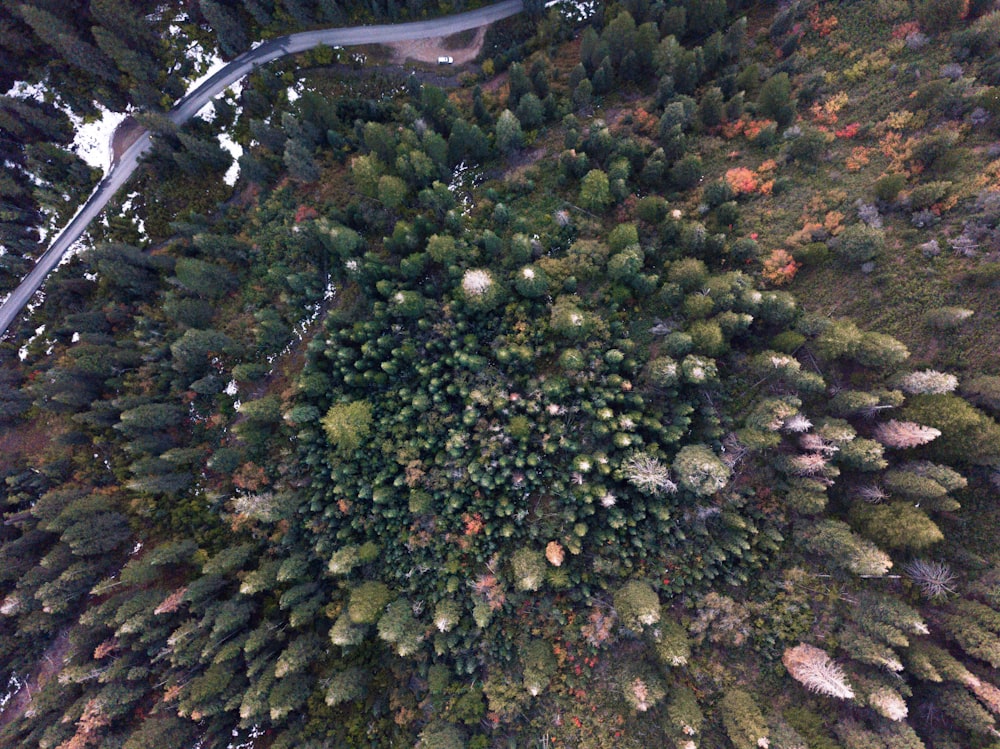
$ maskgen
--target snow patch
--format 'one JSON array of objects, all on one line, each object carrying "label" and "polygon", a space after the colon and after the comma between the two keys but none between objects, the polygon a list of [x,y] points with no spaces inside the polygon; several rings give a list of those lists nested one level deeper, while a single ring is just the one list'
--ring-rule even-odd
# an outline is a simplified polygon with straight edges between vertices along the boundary
[{"label": "snow patch", "polygon": [[217,136],[221,147],[232,155],[233,161],[223,177],[224,182],[230,186],[235,185],[240,172],[240,168],[238,160],[243,154],[243,149],[241,145],[234,141],[230,134],[226,132],[222,132]]},{"label": "snow patch", "polygon": [[5,94],[10,97],[41,102],[49,101],[68,116],[76,133],[69,149],[78,154],[89,166],[100,169],[107,173],[110,168],[112,156],[111,139],[118,125],[128,116],[128,112],[112,112],[95,101],[94,105],[100,114],[98,119],[87,122],[70,108],[58,95],[51,93],[44,83],[30,83],[18,80]]},{"label": "snow patch", "polygon": [[4,709],[13,697],[26,685],[27,681],[22,679],[13,671],[8,680],[6,687],[6,691],[0,695],[0,712]]},{"label": "snow patch", "polygon": [[[186,94],[190,93],[224,67],[226,63],[216,51],[209,52],[196,40],[185,49],[185,56],[194,62],[195,68],[198,72],[197,77],[188,81]],[[170,29],[172,33],[175,28],[180,31],[179,27],[171,26]]]},{"label": "snow patch", "polygon": [[33,342],[41,336],[45,331],[46,327],[44,324],[35,329],[35,332],[23,346],[19,349],[18,353],[20,361],[24,361],[28,358],[29,352],[29,348]]},{"label": "snow patch", "polygon": [[112,141],[115,130],[129,114],[125,112],[113,112],[97,104],[98,111],[102,114],[100,119],[87,123],[83,122],[79,117],[66,110],[73,122],[76,133],[71,148],[91,167],[102,169],[106,175],[110,170],[113,156]]},{"label": "snow patch", "polygon": [[565,18],[573,22],[582,22],[588,20],[596,13],[597,0],[550,0],[544,4],[546,8],[558,6],[560,11]]},{"label": "snow patch", "polygon": [[199,118],[207,122],[213,122],[216,118],[216,112],[214,100],[207,102],[196,114],[195,117]]}]

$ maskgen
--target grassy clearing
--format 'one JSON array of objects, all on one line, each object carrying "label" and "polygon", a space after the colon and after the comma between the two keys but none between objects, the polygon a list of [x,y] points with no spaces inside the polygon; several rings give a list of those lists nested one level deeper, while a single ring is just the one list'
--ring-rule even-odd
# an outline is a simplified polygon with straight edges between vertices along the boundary
[{"label": "grassy clearing", "polygon": [[[996,181],[984,166],[991,136],[987,129],[970,127],[967,116],[949,120],[949,113],[936,110],[937,101],[922,109],[920,96],[955,58],[945,38],[932,39],[923,49],[910,49],[894,31],[908,16],[873,20],[888,4],[823,5],[820,18],[836,17],[837,23],[826,37],[809,30],[795,59],[787,62],[800,98],[798,126],[826,130],[829,142],[817,160],[806,164],[786,163],[781,141],[762,151],[742,137],[699,137],[694,144],[705,165],[705,185],[724,176],[727,170],[742,167],[756,171],[767,158],[777,160],[775,179],[783,184],[780,194],[744,196],[740,220],[734,231],[741,236],[755,234],[765,251],[789,245],[789,238],[808,222],[833,227],[833,232],[858,221],[856,202],[875,203],[874,182],[886,172],[907,171],[905,192],[933,180],[951,181],[950,198],[932,206],[937,223],[923,229],[912,225],[910,211],[882,206],[888,252],[869,273],[828,260],[819,266],[802,268],[790,287],[806,310],[825,315],[849,315],[865,327],[881,330],[899,338],[912,350],[912,365],[989,372],[1000,371],[1000,329],[992,291],[963,282],[967,274],[996,254],[985,246],[974,258],[955,256],[947,242],[961,233],[977,194]],[[953,128],[959,138],[940,168],[923,170],[907,152],[944,128]],[[928,311],[945,306],[960,306],[976,313],[956,329],[940,331],[927,324]],[[753,55],[762,67],[780,65],[764,29],[757,27]],[[919,247],[933,239],[941,246],[941,255],[928,259]],[[962,81],[947,86],[961,86],[966,102],[983,87]],[[963,61],[963,78],[975,79],[977,61]],[[689,207],[697,208],[698,196],[689,200]]]}]

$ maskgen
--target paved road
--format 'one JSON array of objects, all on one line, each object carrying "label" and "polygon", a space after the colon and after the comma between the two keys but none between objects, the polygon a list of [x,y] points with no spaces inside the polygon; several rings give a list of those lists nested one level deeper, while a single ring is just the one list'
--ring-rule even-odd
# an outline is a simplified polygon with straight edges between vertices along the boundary
[{"label": "paved road", "polygon": [[[444,36],[474,28],[517,14],[523,10],[523,0],[506,0],[487,7],[439,19],[403,24],[338,28],[308,31],[269,40],[235,58],[197,88],[178,101],[167,116],[176,124],[184,124],[215,96],[262,64],[321,45],[336,46],[351,46]],[[140,158],[150,147],[150,134],[144,130],[139,138],[130,146],[100,183],[93,194],[66,227],[59,233],[31,271],[0,307],[0,335],[4,334],[86,228],[136,169]]]}]

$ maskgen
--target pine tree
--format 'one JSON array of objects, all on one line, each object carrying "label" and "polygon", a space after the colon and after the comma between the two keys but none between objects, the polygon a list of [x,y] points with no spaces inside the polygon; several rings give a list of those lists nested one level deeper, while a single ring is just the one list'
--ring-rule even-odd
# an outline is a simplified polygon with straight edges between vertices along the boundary
[{"label": "pine tree", "polygon": [[949,611],[941,617],[943,628],[950,638],[959,644],[966,653],[987,662],[994,668],[1000,668],[1000,614],[984,604],[969,600],[959,600],[954,603]]},{"label": "pine tree", "polygon": [[801,528],[799,535],[806,549],[827,558],[836,565],[856,574],[880,576],[885,574],[892,565],[891,558],[877,547],[854,534],[845,522],[828,518]]},{"label": "pine tree", "polygon": [[740,689],[731,689],[724,694],[719,704],[719,709],[726,733],[735,749],[758,749],[769,746],[767,722],[753,698],[746,692]]},{"label": "pine tree", "polygon": [[311,183],[317,181],[321,174],[320,169],[313,155],[313,149],[302,140],[297,138],[288,138],[284,145],[283,162],[287,169],[291,178],[301,182]]},{"label": "pine tree", "polygon": [[216,33],[221,51],[228,57],[234,57],[244,51],[249,45],[246,31],[238,15],[231,8],[220,3],[215,0],[199,0],[199,6],[202,13],[209,24]]},{"label": "pine tree", "polygon": [[281,722],[290,714],[300,709],[305,703],[312,692],[314,683],[310,676],[300,673],[296,673],[286,678],[277,680],[273,686],[268,697],[269,715],[272,722]]},{"label": "pine tree", "polygon": [[308,634],[293,639],[278,658],[275,664],[275,677],[280,679],[292,674],[297,673],[310,668],[323,651],[324,645],[318,636],[312,634]]},{"label": "pine tree", "polygon": [[682,749],[696,749],[696,737],[699,735],[704,718],[695,694],[688,685],[679,684],[672,686],[667,704],[665,718],[665,729],[678,747]]},{"label": "pine tree", "polygon": [[681,624],[669,616],[667,611],[661,608],[661,616],[659,624],[653,629],[649,631],[654,650],[661,665],[667,668],[675,668],[687,665],[690,654],[690,643],[687,632]]},{"label": "pine tree", "polygon": [[545,558],[541,552],[523,547],[516,550],[511,557],[511,567],[517,588],[526,591],[534,591],[539,589],[544,581],[546,573]]},{"label": "pine tree", "polygon": [[531,131],[536,129],[543,123],[545,115],[544,109],[541,101],[533,92],[527,92],[520,100],[516,108],[516,116],[524,129]]},{"label": "pine tree", "polygon": [[517,108],[522,97],[532,91],[532,85],[521,63],[515,62],[509,67],[509,91],[506,108],[512,111]]},{"label": "pine tree", "polygon": [[113,29],[124,43],[137,50],[145,49],[148,51],[154,48],[156,38],[150,25],[137,10],[124,0],[92,0],[89,4],[89,12],[93,20],[107,29]]},{"label": "pine tree", "polygon": [[654,589],[646,582],[639,580],[631,580],[614,593],[614,607],[623,626],[636,632],[641,632],[645,629],[656,625],[660,620],[660,601]]},{"label": "pine tree", "polygon": [[117,81],[118,72],[108,58],[97,48],[82,39],[74,29],[46,10],[28,5],[18,5],[15,10],[41,40],[54,49],[70,64],[89,75],[109,81]]},{"label": "pine tree", "polygon": [[790,675],[811,691],[843,699],[853,699],[854,693],[841,668],[834,663],[826,652],[808,644],[802,643],[797,646],[784,650],[782,661]]},{"label": "pine tree", "polygon": [[332,447],[339,452],[346,454],[354,451],[360,446],[371,431],[372,415],[372,408],[368,401],[363,400],[337,404],[330,407],[321,422],[323,428]]},{"label": "pine tree", "polygon": [[894,672],[901,672],[904,667],[897,653],[890,647],[877,641],[855,628],[851,627],[845,629],[840,636],[840,646],[852,659]]},{"label": "pine tree", "polygon": [[380,638],[394,645],[398,655],[403,656],[411,655],[417,651],[423,638],[423,627],[414,617],[412,604],[407,600],[400,598],[390,603],[385,611],[378,620],[377,629]]},{"label": "pine tree", "polygon": [[521,649],[521,661],[524,687],[532,696],[536,696],[546,689],[557,668],[556,662],[551,643],[543,639],[533,639]]},{"label": "pine tree", "polygon": [[369,672],[355,666],[336,671],[328,680],[325,696],[326,704],[332,708],[344,703],[360,699],[365,695],[369,677]]},{"label": "pine tree", "polygon": [[232,159],[230,154],[222,148],[217,139],[207,139],[191,133],[179,132],[177,137],[183,148],[173,153],[172,157],[183,172],[190,175],[197,175],[222,171],[230,165]]},{"label": "pine tree", "polygon": [[850,512],[852,522],[858,525],[868,537],[889,548],[919,551],[943,540],[943,534],[937,525],[921,510],[909,502],[897,502],[875,505],[860,503],[853,505]]},{"label": "pine tree", "polygon": [[678,453],[673,462],[673,468],[678,478],[679,486],[698,496],[709,496],[721,490],[726,484],[730,475],[730,470],[715,454],[710,448],[704,445],[686,445]]},{"label": "pine tree", "polygon": [[945,461],[958,464],[969,463],[976,465],[992,465],[1000,461],[1000,424],[953,393],[940,394],[924,394],[911,396],[902,412],[902,417],[938,430],[942,433],[928,452]]},{"label": "pine tree", "polygon": [[977,734],[994,736],[996,720],[965,690],[955,685],[949,684],[937,685],[932,690],[932,698],[934,702],[953,722],[955,726],[961,730]]},{"label": "pine tree", "polygon": [[508,154],[520,148],[523,144],[523,134],[520,122],[510,109],[505,109],[500,115],[496,123],[495,129],[497,146],[503,154]]},{"label": "pine tree", "polygon": [[905,701],[898,691],[885,684],[881,684],[867,692],[866,701],[879,714],[892,721],[903,721],[908,714],[908,708]]},{"label": "pine tree", "polygon": [[380,582],[374,581],[366,581],[351,590],[347,608],[347,612],[351,622],[358,624],[371,624],[378,620],[389,603],[394,597],[388,586]]}]

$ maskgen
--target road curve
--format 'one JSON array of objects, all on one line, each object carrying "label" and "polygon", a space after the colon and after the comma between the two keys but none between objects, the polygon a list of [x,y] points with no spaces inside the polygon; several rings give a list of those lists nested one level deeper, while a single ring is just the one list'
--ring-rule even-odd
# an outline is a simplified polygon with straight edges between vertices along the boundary
[{"label": "road curve", "polygon": [[[308,50],[321,45],[334,46],[352,46],[445,36],[478,27],[515,15],[523,10],[523,0],[506,0],[477,10],[432,20],[400,24],[333,28],[302,32],[269,40],[238,56],[177,102],[167,115],[177,126],[185,123],[215,96],[259,66],[288,55]],[[0,306],[0,337],[5,333],[86,228],[137,168],[140,157],[151,147],[150,132],[144,131],[111,168],[87,201],[72,219],[58,234],[30,272]]]}]

